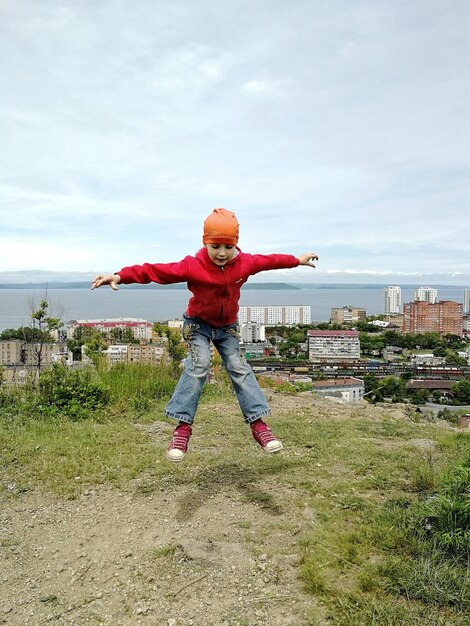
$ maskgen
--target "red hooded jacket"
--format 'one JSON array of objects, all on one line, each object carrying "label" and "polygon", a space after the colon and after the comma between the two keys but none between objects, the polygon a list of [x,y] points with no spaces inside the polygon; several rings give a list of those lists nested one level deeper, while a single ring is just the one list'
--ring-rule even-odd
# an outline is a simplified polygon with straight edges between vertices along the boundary
[{"label": "red hooded jacket", "polygon": [[146,284],[152,282],[167,284],[186,282],[189,289],[193,294],[188,303],[187,315],[201,318],[213,327],[221,327],[236,322],[240,295],[240,289],[250,276],[265,270],[293,268],[299,265],[299,259],[292,255],[282,254],[271,254],[267,255],[243,253],[237,248],[238,253],[222,268],[211,261],[206,248],[202,248],[193,256],[186,256],[182,261],[171,263],[162,263],[137,265],[126,267],[117,272],[123,284],[137,283]]}]

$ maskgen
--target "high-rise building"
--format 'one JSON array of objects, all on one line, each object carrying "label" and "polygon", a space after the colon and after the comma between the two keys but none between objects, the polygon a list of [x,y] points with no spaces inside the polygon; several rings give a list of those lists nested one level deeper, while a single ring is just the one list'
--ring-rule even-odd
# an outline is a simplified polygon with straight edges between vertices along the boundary
[{"label": "high-rise building", "polygon": [[402,333],[419,333],[434,332],[444,335],[448,334],[463,335],[463,304],[452,301],[441,301],[436,303],[432,303],[424,301],[416,301],[409,303],[403,303],[403,320]]},{"label": "high-rise building", "polygon": [[401,306],[401,288],[398,286],[390,286],[384,289],[384,314],[399,314]]},{"label": "high-rise building", "polygon": [[308,305],[303,305],[287,306],[279,305],[277,306],[241,306],[238,315],[238,319],[240,324],[248,322],[255,322],[266,325],[285,325],[310,324],[311,314],[311,307]]},{"label": "high-rise building", "polygon": [[363,321],[365,321],[366,317],[366,309],[358,307],[354,307],[350,305],[339,308],[332,308],[330,316],[330,323],[343,324],[351,324]]},{"label": "high-rise building", "polygon": [[470,288],[465,288],[464,291],[463,310],[464,314],[466,314],[470,313]]},{"label": "high-rise building", "polygon": [[421,301],[428,302],[434,305],[437,301],[437,289],[430,287],[420,287],[414,291],[414,301]]}]

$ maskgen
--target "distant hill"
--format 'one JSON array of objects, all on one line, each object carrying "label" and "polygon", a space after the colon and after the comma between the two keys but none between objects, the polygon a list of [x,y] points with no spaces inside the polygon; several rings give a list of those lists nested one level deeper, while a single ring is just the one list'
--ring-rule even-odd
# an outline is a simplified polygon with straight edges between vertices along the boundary
[{"label": "distant hill", "polygon": [[[39,290],[56,289],[90,289],[90,282],[49,282],[47,283],[6,283],[0,284],[0,289],[35,289]],[[301,288],[291,284],[279,282],[259,283],[254,282],[252,283],[246,283],[243,287],[244,290],[298,290]],[[122,285],[126,288],[137,289],[170,289],[185,290],[187,288],[185,283],[181,283],[166,285],[161,285],[154,282],[149,284],[140,284]]]}]

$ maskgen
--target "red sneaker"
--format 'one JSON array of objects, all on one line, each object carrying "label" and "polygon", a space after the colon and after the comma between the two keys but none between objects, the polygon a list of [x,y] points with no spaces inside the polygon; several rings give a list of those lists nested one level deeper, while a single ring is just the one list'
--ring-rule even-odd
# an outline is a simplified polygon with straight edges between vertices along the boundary
[{"label": "red sneaker", "polygon": [[283,447],[282,442],[274,436],[270,428],[260,419],[259,419],[251,424],[252,433],[254,438],[262,447],[265,452],[272,453],[280,451]]},{"label": "red sneaker", "polygon": [[170,462],[179,462],[183,460],[188,448],[189,439],[192,433],[191,425],[184,423],[180,423],[173,432],[173,436],[167,448],[166,457]]}]

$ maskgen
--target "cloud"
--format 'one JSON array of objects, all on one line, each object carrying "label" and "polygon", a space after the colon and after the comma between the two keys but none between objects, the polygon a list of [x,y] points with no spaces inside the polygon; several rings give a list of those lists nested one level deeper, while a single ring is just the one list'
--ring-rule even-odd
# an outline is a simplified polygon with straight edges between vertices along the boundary
[{"label": "cloud", "polygon": [[242,85],[242,89],[246,92],[253,94],[267,95],[274,94],[280,91],[282,87],[286,85],[288,81],[284,80],[276,80],[268,78],[260,80],[250,80],[246,82]]},{"label": "cloud", "polygon": [[112,267],[147,260],[176,260],[199,247],[202,220],[215,205],[235,209],[241,223],[241,245],[252,252],[302,252],[312,248],[320,253],[318,268],[327,277],[348,268],[363,272],[468,274],[470,130],[467,120],[470,103],[470,89],[464,60],[470,52],[467,28],[470,6],[432,4],[419,0],[406,6],[367,1],[357,5],[334,0],[324,6],[302,0],[294,8],[288,3],[197,2],[136,0],[133,4],[112,1],[71,3],[61,0],[6,2],[0,6],[0,68],[5,78],[0,87],[0,205],[2,212],[0,267],[11,271],[40,263],[43,269],[72,270]]}]

